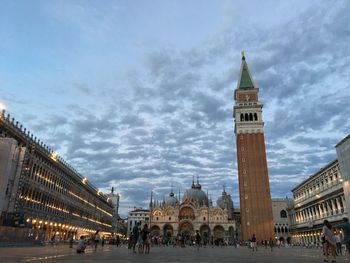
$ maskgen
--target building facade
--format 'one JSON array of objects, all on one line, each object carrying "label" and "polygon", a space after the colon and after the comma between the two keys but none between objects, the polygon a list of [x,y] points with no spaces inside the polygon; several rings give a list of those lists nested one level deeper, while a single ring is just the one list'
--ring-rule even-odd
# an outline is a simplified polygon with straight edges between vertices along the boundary
[{"label": "building facade", "polygon": [[262,104],[259,100],[258,95],[259,90],[254,83],[247,65],[244,55],[242,55],[242,61],[239,79],[234,95],[235,102],[234,111],[236,143],[240,200],[241,220],[241,228],[243,241],[251,238],[254,233],[257,237],[257,240],[268,240],[275,237],[273,229],[273,220],[271,199],[267,164],[266,155],[262,115]]},{"label": "building facade", "polygon": [[290,232],[290,222],[288,212],[288,207],[291,201],[292,200],[290,200],[286,198],[284,199],[272,199],[273,220],[274,224],[275,239],[284,242],[290,243],[291,239]]},{"label": "building facade", "polygon": [[350,134],[347,136],[336,145],[336,150],[339,164],[339,168],[341,172],[343,180],[343,184],[344,196],[346,205],[344,206],[350,208]]},{"label": "building facade", "polygon": [[151,200],[150,205],[151,216],[150,217],[150,227],[152,236],[163,236],[165,240],[174,240],[176,236],[181,235],[188,244],[191,241],[198,230],[204,243],[213,242],[217,244],[221,242],[230,242],[237,237],[237,231],[234,216],[234,209],[231,197],[224,189],[221,196],[217,201],[217,205],[214,206],[206,193],[201,188],[198,179],[196,185],[193,180],[191,188],[185,191],[181,203],[172,191],[166,199],[162,202]]},{"label": "building facade", "polygon": [[315,244],[319,243],[324,220],[328,220],[336,230],[342,222],[342,218],[347,216],[343,187],[343,177],[341,172],[340,172],[338,160],[334,160],[310,177],[302,182],[292,190],[293,196],[293,202],[289,209],[289,214],[291,223],[290,230],[293,243],[300,244]]},{"label": "building facade", "polygon": [[64,239],[82,234],[94,233],[98,229],[102,232],[111,232],[113,212],[113,206],[101,192],[92,185],[73,168],[49,148],[20,125],[9,115],[5,116],[5,111],[1,111],[0,120],[0,198],[1,220],[2,225],[10,226],[27,227],[44,231],[46,240],[54,234]]},{"label": "building facade", "polygon": [[133,227],[138,223],[142,224],[140,225],[141,229],[144,225],[149,223],[150,214],[150,210],[141,208],[135,208],[134,210],[129,212],[128,215],[128,219],[127,236],[130,237],[130,235],[132,232]]}]

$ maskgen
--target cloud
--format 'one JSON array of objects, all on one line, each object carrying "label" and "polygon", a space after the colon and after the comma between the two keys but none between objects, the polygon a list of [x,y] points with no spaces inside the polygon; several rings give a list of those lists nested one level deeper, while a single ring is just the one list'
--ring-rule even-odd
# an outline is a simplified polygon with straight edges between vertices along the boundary
[{"label": "cloud", "polygon": [[[272,197],[283,197],[290,194],[291,188],[337,157],[333,146],[350,131],[350,108],[346,106],[350,98],[350,74],[348,65],[350,61],[349,30],[346,26],[350,9],[346,1],[339,1],[331,4],[323,3],[311,7],[298,3],[300,12],[292,12],[284,19],[263,22],[262,14],[253,13],[251,20],[235,6],[226,9],[225,17],[235,14],[235,19],[225,19],[214,32],[207,32],[206,40],[187,47],[179,46],[174,43],[162,44],[163,39],[151,46],[141,43],[153,43],[152,39],[130,36],[125,32],[139,32],[141,24],[137,28],[121,14],[125,7],[109,4],[102,6],[58,3],[48,8],[48,15],[53,16],[55,26],[65,29],[70,36],[74,56],[64,52],[71,59],[59,65],[70,65],[69,70],[56,72],[57,68],[50,70],[47,82],[40,82],[41,88],[29,96],[17,89],[16,97],[10,86],[6,86],[5,98],[26,126],[56,150],[83,175],[99,188],[108,191],[113,185],[122,196],[121,202],[123,216],[134,206],[147,207],[152,189],[160,199],[169,194],[171,183],[175,184],[174,191],[183,193],[192,184],[192,176],[198,175],[204,190],[209,192],[215,201],[221,194],[223,184],[228,188],[238,207],[238,191],[235,138],[233,128],[232,108],[234,104],[233,93],[236,88],[240,64],[240,50],[246,50],[246,58],[264,106],[265,135]],[[57,87],[55,94],[47,92],[47,87]],[[35,86],[38,82],[28,77],[28,83]],[[68,50],[68,46],[63,46],[58,49]],[[285,13],[290,11],[278,6]]]}]

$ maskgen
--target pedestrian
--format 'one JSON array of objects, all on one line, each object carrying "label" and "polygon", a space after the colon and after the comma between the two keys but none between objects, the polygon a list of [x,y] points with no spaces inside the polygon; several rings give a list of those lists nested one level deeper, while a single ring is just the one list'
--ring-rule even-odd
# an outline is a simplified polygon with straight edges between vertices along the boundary
[{"label": "pedestrian", "polygon": [[72,235],[69,239],[69,247],[72,248],[73,248],[73,240],[74,242],[73,237]]},{"label": "pedestrian", "polygon": [[84,236],[81,236],[79,241],[78,244],[77,249],[77,253],[85,253],[86,245],[86,241]]},{"label": "pedestrian", "polygon": [[197,249],[198,251],[201,244],[201,237],[199,232],[197,229],[195,237],[196,241],[195,240],[196,243]]},{"label": "pedestrian", "polygon": [[335,235],[336,243],[336,252],[338,256],[341,255],[342,255],[342,247],[340,235],[339,231],[337,231]]},{"label": "pedestrian", "polygon": [[271,237],[270,240],[268,241],[269,243],[269,245],[272,253],[273,250],[274,243]]},{"label": "pedestrian", "polygon": [[133,227],[132,231],[132,235],[133,249],[133,253],[136,253],[136,245],[139,238],[139,233],[140,235],[139,230],[140,222],[139,222]]},{"label": "pedestrian", "polygon": [[148,227],[148,226],[146,223],[141,231],[142,244],[143,244],[142,252],[147,253],[149,253],[149,232],[150,234]]},{"label": "pedestrian", "polygon": [[250,241],[251,247],[253,252],[256,251],[257,251],[256,236],[254,233]]},{"label": "pedestrian", "polygon": [[324,220],[324,225],[322,230],[322,234],[324,235],[326,245],[326,249],[324,257],[324,262],[328,262],[329,256],[333,257],[331,262],[334,263],[336,262],[336,241],[335,237],[333,233],[332,227],[328,220]]},{"label": "pedestrian", "polygon": [[344,217],[343,220],[343,225],[342,223],[341,227],[343,230],[343,235],[344,243],[349,254],[350,256],[350,224],[348,218]]},{"label": "pedestrian", "polygon": [[100,230],[97,230],[94,236],[95,252],[97,249],[97,247],[100,240],[99,231]]}]

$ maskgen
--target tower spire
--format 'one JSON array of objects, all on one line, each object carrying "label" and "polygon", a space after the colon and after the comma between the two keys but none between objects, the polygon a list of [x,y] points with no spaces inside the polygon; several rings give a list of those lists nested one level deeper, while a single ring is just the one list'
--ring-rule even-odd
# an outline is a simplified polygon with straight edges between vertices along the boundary
[{"label": "tower spire", "polygon": [[251,74],[248,67],[246,60],[244,51],[242,51],[242,59],[239,78],[237,85],[237,89],[245,90],[249,89],[253,89],[256,88],[256,85],[255,85]]}]

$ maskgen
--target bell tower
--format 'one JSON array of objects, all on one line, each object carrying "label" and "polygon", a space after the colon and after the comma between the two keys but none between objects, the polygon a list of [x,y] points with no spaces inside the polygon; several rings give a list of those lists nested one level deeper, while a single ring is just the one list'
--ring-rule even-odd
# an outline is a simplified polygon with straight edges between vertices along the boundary
[{"label": "bell tower", "polygon": [[234,131],[236,136],[237,158],[241,217],[242,239],[247,240],[251,238],[254,233],[258,241],[265,240],[274,239],[273,217],[266,155],[262,115],[262,110],[263,106],[258,97],[259,90],[256,86],[253,80],[245,59],[244,53],[242,51],[242,57],[240,73],[237,87],[234,93],[234,97],[235,103],[233,116],[235,120],[235,127]]}]

